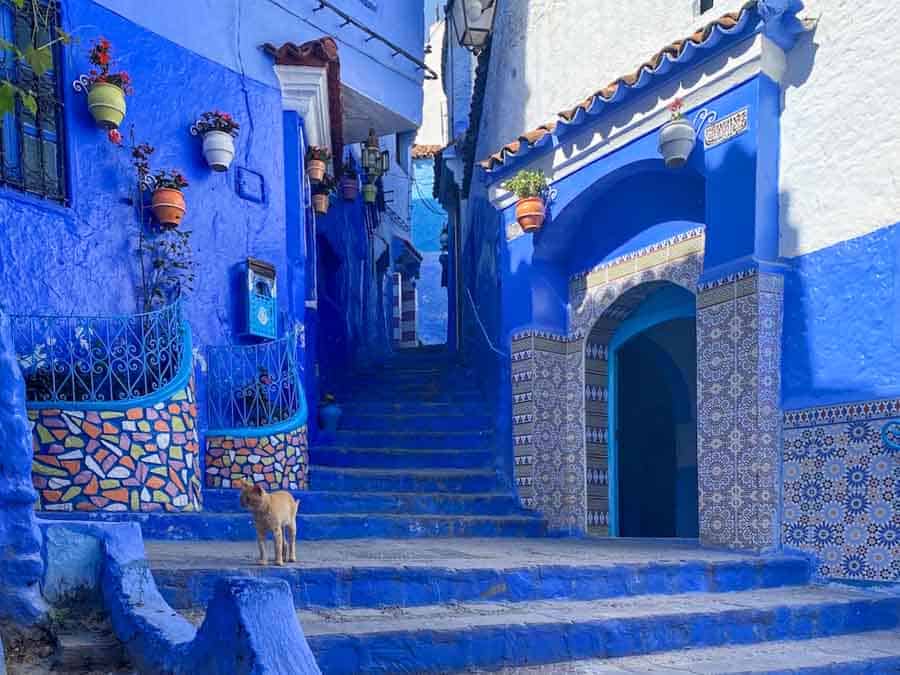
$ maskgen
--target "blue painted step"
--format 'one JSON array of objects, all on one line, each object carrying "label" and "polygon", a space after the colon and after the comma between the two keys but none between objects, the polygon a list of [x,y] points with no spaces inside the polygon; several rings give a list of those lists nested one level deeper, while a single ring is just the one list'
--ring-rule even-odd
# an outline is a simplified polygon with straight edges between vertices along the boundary
[{"label": "blue painted step", "polygon": [[[483,401],[424,401],[420,400],[412,401],[396,401],[391,398],[384,399],[358,400],[341,402],[344,413],[350,415],[390,415],[395,414],[413,416],[420,414],[450,416],[457,418],[473,415],[482,415],[489,414],[489,410]],[[342,420],[341,427],[346,427]]]},{"label": "blue painted step", "polygon": [[[522,509],[513,495],[499,492],[491,493],[457,494],[440,493],[338,492],[298,491],[293,493],[301,502],[300,512],[305,515],[347,513],[361,514],[368,513],[436,515],[533,515],[533,512]],[[204,493],[204,510],[219,513],[232,513],[240,511],[239,494],[236,490],[218,490],[206,489]]]},{"label": "blue painted step", "polygon": [[519,602],[556,599],[591,600],[642,595],[647,593],[678,594],[697,592],[719,593],[805,584],[809,578],[809,564],[800,558],[763,558],[749,560],[648,563],[620,565],[573,566],[549,564],[529,567],[454,569],[439,567],[401,565],[381,567],[306,567],[266,568],[245,564],[230,567],[160,564],[153,565],[154,578],[167,600],[178,610],[205,606],[211,597],[217,580],[226,576],[255,575],[283,579],[290,585],[297,609],[316,607],[411,607],[442,603],[489,601]]},{"label": "blue painted step", "polygon": [[498,482],[494,470],[474,470],[452,469],[431,470],[377,469],[350,469],[326,467],[311,464],[310,471],[311,489],[325,491],[380,492],[428,492],[473,493],[489,492],[495,490]]},{"label": "blue painted step", "polygon": [[[534,516],[514,515],[501,516],[381,514],[342,514],[298,515],[298,538],[305,540],[347,539],[377,537],[382,538],[459,537],[537,537],[546,534],[545,523]],[[151,514],[94,512],[87,514],[46,514],[51,519],[86,520],[112,522],[139,522],[144,538],[148,540],[254,541],[257,537],[250,513],[155,513]]]},{"label": "blue painted step", "polygon": [[327,444],[339,447],[417,449],[430,449],[483,450],[493,446],[495,440],[491,431],[432,432],[416,431],[400,431],[396,430],[371,432],[365,431],[341,430],[337,432],[335,440]]},{"label": "blue painted step", "polygon": [[485,414],[456,415],[444,414],[431,414],[424,412],[417,414],[359,414],[352,403],[347,403],[348,408],[341,420],[341,428],[360,432],[369,431],[382,431],[412,429],[423,432],[458,431],[481,431],[491,429],[493,422],[491,417]]},{"label": "blue painted step", "polygon": [[900,599],[897,592],[878,592],[859,589],[798,587],[744,591],[727,594],[647,595],[624,599],[581,602],[555,601],[513,603],[478,603],[407,608],[374,615],[371,609],[333,609],[297,613],[321,670],[330,674],[350,673],[443,672],[477,668],[492,669],[588,659],[650,654],[680,649],[784,640],[799,640],[897,628],[900,623]]},{"label": "blue painted step", "polygon": [[495,453],[487,451],[446,450],[442,449],[430,450],[406,450],[387,448],[352,448],[333,446],[317,446],[310,449],[310,462],[318,466],[372,468],[396,468],[400,467],[412,469],[471,468],[481,469],[493,465]]}]

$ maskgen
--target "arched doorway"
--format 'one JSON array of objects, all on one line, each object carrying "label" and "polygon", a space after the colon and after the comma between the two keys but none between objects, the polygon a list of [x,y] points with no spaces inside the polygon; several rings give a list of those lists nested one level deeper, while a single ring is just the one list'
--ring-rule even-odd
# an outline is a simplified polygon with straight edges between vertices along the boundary
[{"label": "arched doorway", "polygon": [[693,293],[665,280],[636,285],[624,293],[603,312],[592,328],[585,349],[588,525],[592,533],[628,537],[698,537],[696,391],[696,302]]}]

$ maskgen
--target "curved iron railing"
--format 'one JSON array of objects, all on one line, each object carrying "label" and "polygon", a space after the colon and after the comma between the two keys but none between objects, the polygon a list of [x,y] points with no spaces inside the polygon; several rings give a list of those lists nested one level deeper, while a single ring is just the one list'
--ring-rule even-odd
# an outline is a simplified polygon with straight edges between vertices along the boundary
[{"label": "curved iron railing", "polygon": [[26,383],[26,397],[29,403],[82,403],[126,401],[137,399],[162,389],[176,378],[184,356],[184,331],[180,301],[149,313],[108,317],[11,315],[10,320],[13,341],[18,361]]},{"label": "curved iron railing", "polygon": [[247,346],[220,346],[208,348],[207,407],[209,429],[222,430],[266,427],[288,420],[302,408],[303,396],[296,354],[297,342],[294,334],[273,341]]}]

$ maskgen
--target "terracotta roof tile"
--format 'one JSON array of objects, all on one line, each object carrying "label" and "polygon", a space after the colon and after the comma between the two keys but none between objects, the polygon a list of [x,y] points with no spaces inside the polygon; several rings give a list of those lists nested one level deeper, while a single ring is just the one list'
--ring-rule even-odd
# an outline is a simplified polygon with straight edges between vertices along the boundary
[{"label": "terracotta roof tile", "polygon": [[415,144],[412,148],[412,159],[427,159],[432,158],[446,147],[442,145],[435,145]]},{"label": "terracotta roof tile", "polygon": [[[680,57],[688,44],[701,45],[712,36],[716,28],[728,30],[733,28],[741,22],[745,13],[756,8],[758,0],[749,0],[739,11],[723,15],[687,37],[673,42],[656,53],[634,71],[618,78],[603,88],[598,90],[572,108],[562,111],[558,115],[564,122],[571,122],[579,112],[589,110],[598,98],[607,102],[615,96],[620,86],[631,87],[638,81],[644,71],[652,73],[662,64],[665,58],[676,59]],[[516,141],[509,143],[480,163],[482,167],[489,170],[504,163],[507,155],[518,153],[525,143],[527,148],[533,146],[555,130],[557,122],[551,121],[531,131],[523,133]]]}]

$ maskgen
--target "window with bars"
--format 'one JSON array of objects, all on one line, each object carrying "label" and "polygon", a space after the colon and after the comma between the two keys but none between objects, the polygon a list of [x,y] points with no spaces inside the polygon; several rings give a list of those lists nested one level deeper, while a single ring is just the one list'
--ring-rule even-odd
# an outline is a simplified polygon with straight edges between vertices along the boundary
[{"label": "window with bars", "polygon": [[699,13],[702,14],[712,9],[714,5],[714,0],[700,0],[699,9]]},{"label": "window with bars", "polygon": [[[63,117],[61,90],[61,56],[58,43],[52,49],[52,67],[39,77],[24,60],[16,58],[11,51],[0,50],[0,78],[34,94],[36,109],[33,113],[16,96],[15,111],[0,116],[0,185],[64,203],[67,195],[64,176]],[[12,0],[0,0],[0,38],[14,44],[22,52],[45,45],[55,38],[55,27],[59,26],[58,7],[53,1],[36,6],[27,1],[20,10]],[[40,18],[34,15],[39,8]]]}]

